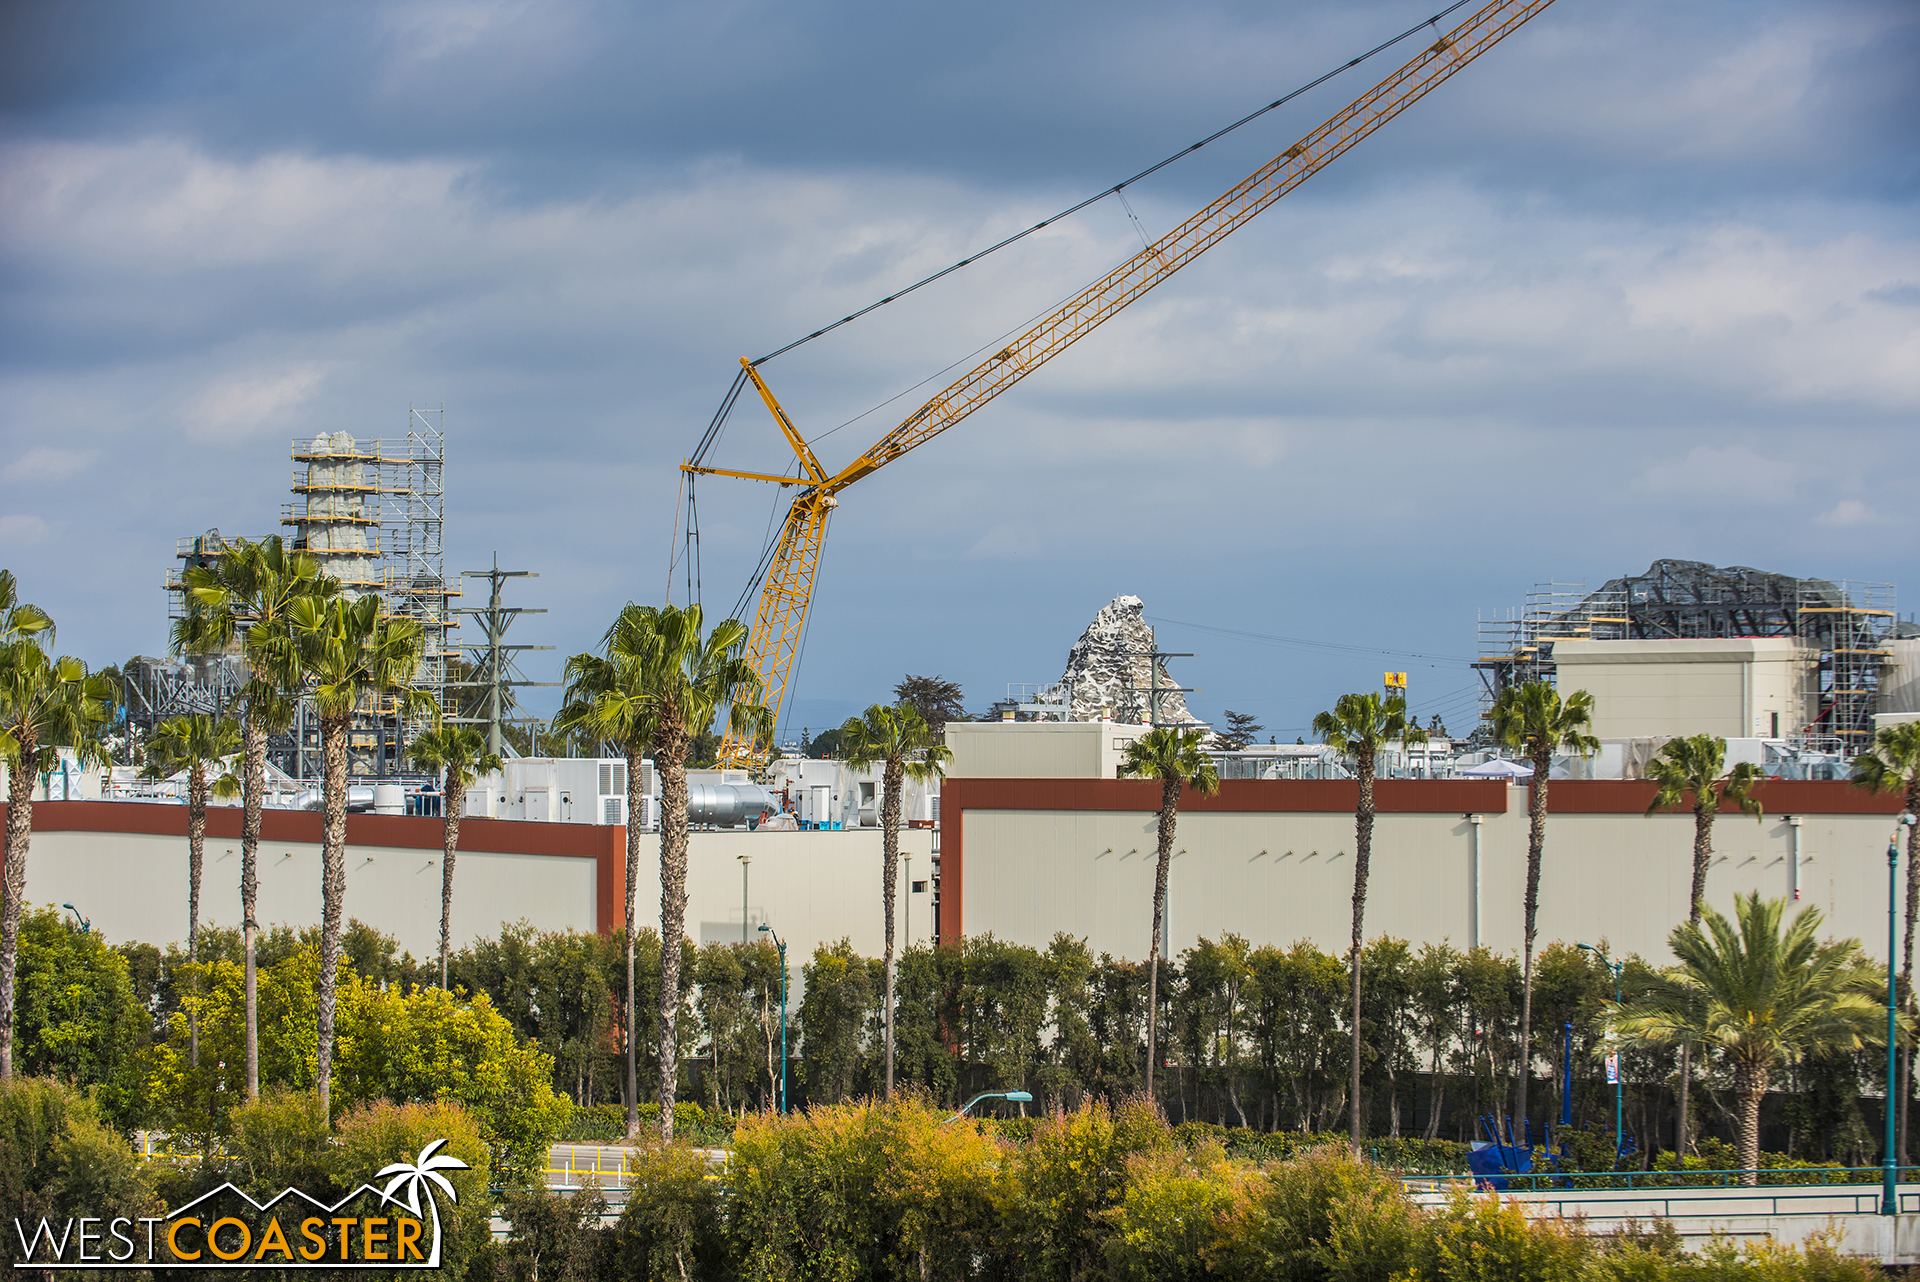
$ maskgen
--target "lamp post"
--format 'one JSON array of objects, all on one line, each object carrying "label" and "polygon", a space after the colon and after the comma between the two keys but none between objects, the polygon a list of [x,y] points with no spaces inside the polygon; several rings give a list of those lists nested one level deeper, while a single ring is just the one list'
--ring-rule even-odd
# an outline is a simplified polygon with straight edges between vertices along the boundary
[{"label": "lamp post", "polygon": [[62,907],[73,914],[80,927],[82,933],[90,933],[91,926],[90,920],[79,913],[74,904],[70,903],[63,903]]},{"label": "lamp post", "polygon": [[788,979],[786,956],[787,945],[771,927],[769,923],[764,922],[758,927],[759,931],[768,933],[777,946],[781,972],[780,1065],[780,1078],[778,1092],[778,1111],[783,1115],[787,1113],[788,1046],[787,1041]]},{"label": "lamp post", "polygon": [[[1623,1139],[1623,1088],[1618,1065],[1617,1051],[1609,1051],[1609,1058],[1615,1096],[1615,1155],[1612,1166],[1617,1170]],[[1593,953],[1610,972],[1614,980],[1616,1008],[1620,1005],[1621,993],[1620,977],[1625,963],[1616,963],[1597,947],[1581,942],[1579,948]],[[1609,1043],[1614,1041],[1615,1035],[1610,1028],[1607,1035]]]},{"label": "lamp post", "polygon": [[988,1099],[1002,1099],[1012,1102],[1030,1102],[1033,1098],[1030,1092],[1023,1090],[984,1092],[971,1099],[955,1114],[941,1123],[943,1127],[966,1116],[976,1104]]},{"label": "lamp post", "polygon": [[742,941],[743,945],[749,942],[749,869],[752,857],[746,853],[737,856],[742,868],[742,905],[743,909],[742,930]]},{"label": "lamp post", "polygon": [[1897,990],[1896,963],[1898,939],[1896,906],[1900,827],[1915,825],[1916,815],[1903,812],[1889,841],[1888,856],[1889,897],[1888,901],[1889,941],[1887,968],[1887,1083],[1885,1095],[1885,1130],[1883,1154],[1883,1186],[1880,1213],[1887,1216],[1898,1215],[1896,1151],[1897,1087]]}]

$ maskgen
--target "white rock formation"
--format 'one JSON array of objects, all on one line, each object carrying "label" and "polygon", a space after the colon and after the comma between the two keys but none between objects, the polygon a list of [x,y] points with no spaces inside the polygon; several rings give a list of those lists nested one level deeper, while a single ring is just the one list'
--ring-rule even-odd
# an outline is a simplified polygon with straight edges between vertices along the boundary
[{"label": "white rock formation", "polygon": [[[1071,718],[1077,721],[1096,720],[1106,714],[1121,722],[1148,724],[1152,719],[1149,703],[1157,704],[1158,724],[1202,724],[1189,711],[1164,663],[1155,664],[1151,657],[1156,648],[1152,631],[1143,619],[1143,601],[1135,595],[1121,595],[1102,608],[1071,649],[1058,693],[1071,699]],[[1157,698],[1150,693],[1158,686]]]}]

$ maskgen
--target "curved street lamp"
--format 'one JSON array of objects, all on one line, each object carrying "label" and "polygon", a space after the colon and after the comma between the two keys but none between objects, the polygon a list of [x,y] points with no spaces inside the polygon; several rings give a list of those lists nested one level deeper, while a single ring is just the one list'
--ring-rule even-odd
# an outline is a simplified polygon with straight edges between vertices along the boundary
[{"label": "curved street lamp", "polygon": [[1030,1092],[1022,1090],[986,1092],[974,1097],[955,1114],[940,1124],[943,1126],[959,1120],[968,1114],[974,1106],[987,1099],[1002,1099],[1012,1102],[1030,1102],[1033,1098]]}]

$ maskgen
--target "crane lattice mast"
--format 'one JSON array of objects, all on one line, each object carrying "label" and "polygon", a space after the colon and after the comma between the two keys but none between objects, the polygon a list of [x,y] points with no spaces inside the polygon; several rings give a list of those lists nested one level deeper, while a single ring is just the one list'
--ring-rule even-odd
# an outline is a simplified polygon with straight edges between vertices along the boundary
[{"label": "crane lattice mast", "polygon": [[[793,450],[801,470],[799,477],[684,464],[687,473],[730,476],[801,488],[788,511],[768,567],[746,653],[764,685],[766,702],[777,720],[806,621],[829,518],[840,491],[952,427],[1098,327],[1323,168],[1546,8],[1553,0],[1494,0],[1261,168],[934,395],[885,436],[835,474],[826,472],[751,360],[740,362]],[[729,737],[720,750],[721,765],[754,765],[763,752],[757,744]]]}]

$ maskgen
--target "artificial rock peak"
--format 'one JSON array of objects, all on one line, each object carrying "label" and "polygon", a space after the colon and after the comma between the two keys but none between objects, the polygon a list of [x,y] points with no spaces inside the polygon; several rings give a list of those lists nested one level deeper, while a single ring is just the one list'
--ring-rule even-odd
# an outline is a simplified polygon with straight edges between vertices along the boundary
[{"label": "artificial rock peak", "polygon": [[1158,724],[1203,724],[1190,713],[1164,663],[1151,658],[1156,649],[1153,631],[1144,620],[1142,598],[1121,594],[1102,608],[1070,650],[1060,689],[1070,699],[1072,720],[1094,720],[1109,714],[1117,721],[1144,725],[1151,720],[1149,703],[1157,703]]}]

